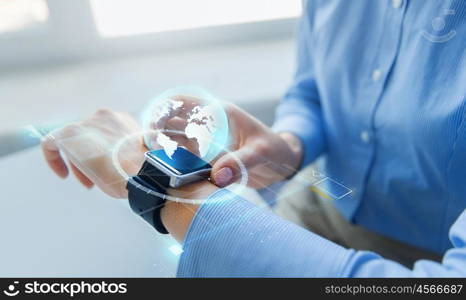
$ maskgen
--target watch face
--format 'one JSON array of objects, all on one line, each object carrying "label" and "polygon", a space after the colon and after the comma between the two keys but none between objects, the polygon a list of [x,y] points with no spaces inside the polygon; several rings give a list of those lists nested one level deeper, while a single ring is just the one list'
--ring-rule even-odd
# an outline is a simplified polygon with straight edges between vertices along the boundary
[{"label": "watch face", "polygon": [[184,175],[189,174],[194,172],[211,168],[211,165],[189,151],[182,147],[178,147],[173,154],[171,158],[167,155],[163,149],[149,151],[146,155],[164,166],[169,169],[173,172],[178,175]]}]

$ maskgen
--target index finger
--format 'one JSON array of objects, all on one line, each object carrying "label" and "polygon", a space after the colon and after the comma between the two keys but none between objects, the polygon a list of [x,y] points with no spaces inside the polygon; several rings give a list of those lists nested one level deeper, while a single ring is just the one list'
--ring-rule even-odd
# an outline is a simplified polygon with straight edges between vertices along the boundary
[{"label": "index finger", "polygon": [[46,161],[49,166],[59,177],[64,178],[68,177],[69,171],[65,162],[61,156],[60,151],[57,145],[56,141],[54,137],[49,135],[42,140],[41,147]]}]

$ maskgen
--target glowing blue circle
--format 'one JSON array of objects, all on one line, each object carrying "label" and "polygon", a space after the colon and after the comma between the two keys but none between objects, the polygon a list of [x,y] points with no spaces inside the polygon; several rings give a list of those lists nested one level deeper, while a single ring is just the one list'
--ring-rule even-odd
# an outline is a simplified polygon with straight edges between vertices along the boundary
[{"label": "glowing blue circle", "polygon": [[[231,189],[230,188],[231,193],[228,193],[222,197],[211,199],[209,199],[209,203],[217,203],[230,200],[239,195],[246,189],[249,177],[246,167],[236,154],[236,153],[225,148],[223,150],[226,156],[230,156],[235,160],[239,167],[240,173],[239,183]],[[118,157],[120,153],[119,153],[122,146],[132,138],[137,138],[148,133],[143,131],[141,132],[136,132],[130,135],[124,137],[118,141],[112,150],[112,162],[116,170],[124,180],[128,180],[133,174],[128,174],[121,165]],[[206,202],[206,199],[195,199],[171,196],[167,194],[163,194],[140,186],[138,188],[145,192],[170,201],[199,205]],[[149,209],[149,211],[155,209],[155,207]]]}]

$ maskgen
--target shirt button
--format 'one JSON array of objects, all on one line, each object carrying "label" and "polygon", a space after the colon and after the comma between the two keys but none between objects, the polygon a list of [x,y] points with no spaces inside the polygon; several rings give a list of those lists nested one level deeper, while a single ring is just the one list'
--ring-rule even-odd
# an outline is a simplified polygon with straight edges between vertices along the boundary
[{"label": "shirt button", "polygon": [[370,136],[369,132],[365,130],[366,131],[362,131],[360,134],[360,136],[361,140],[365,143],[368,143],[370,140]]},{"label": "shirt button", "polygon": [[378,69],[377,69],[373,71],[372,74],[372,80],[374,81],[378,81],[380,78],[382,74],[382,72]]},{"label": "shirt button", "polygon": [[392,0],[392,6],[395,8],[399,8],[401,5],[403,1],[401,0]]}]

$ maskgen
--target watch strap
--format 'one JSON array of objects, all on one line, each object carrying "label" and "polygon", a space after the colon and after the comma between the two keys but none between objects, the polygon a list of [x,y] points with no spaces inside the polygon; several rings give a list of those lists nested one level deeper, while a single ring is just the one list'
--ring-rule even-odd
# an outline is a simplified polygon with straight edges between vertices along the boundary
[{"label": "watch strap", "polygon": [[[129,204],[132,210],[139,215],[159,232],[166,235],[168,232],[162,222],[160,212],[166,202],[165,195],[166,192],[164,188],[154,182],[148,182],[139,175],[129,178],[127,185]],[[163,195],[162,197],[158,195]]]}]

